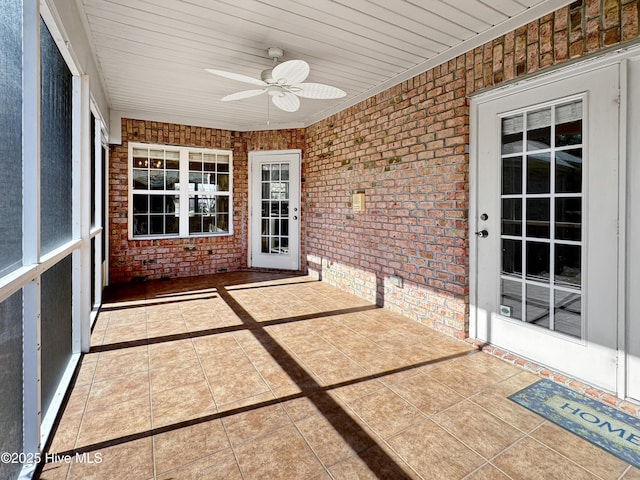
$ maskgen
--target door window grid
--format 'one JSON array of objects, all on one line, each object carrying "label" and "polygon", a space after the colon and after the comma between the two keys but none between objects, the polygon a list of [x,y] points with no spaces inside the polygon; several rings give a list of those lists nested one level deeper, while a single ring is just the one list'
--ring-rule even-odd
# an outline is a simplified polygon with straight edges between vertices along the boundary
[{"label": "door window grid", "polygon": [[289,254],[289,180],[289,165],[284,163],[274,163],[270,164],[262,164],[261,169],[261,252],[264,253],[285,255]]},{"label": "door window grid", "polygon": [[575,99],[556,103],[541,109],[537,107],[502,119],[502,198],[500,310],[502,315],[526,321],[548,329],[582,338],[581,304],[582,210],[582,99]]},{"label": "door window grid", "polygon": [[130,147],[130,173],[132,194],[129,212],[130,230],[132,238],[181,237],[204,235],[227,235],[231,233],[232,219],[231,209],[232,173],[232,155],[230,151],[222,151],[181,147],[165,147],[161,145],[136,144]]}]

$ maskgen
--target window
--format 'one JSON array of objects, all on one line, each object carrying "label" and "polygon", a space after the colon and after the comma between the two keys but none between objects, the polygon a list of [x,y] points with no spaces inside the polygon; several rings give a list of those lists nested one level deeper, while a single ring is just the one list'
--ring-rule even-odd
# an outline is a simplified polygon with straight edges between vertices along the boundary
[{"label": "window", "polygon": [[502,118],[502,253],[501,308],[505,315],[556,331],[582,338],[582,296],[583,166],[583,102],[580,98]]},{"label": "window", "polygon": [[152,237],[178,237],[220,235],[228,235],[232,233],[232,151],[168,146],[137,144],[130,144],[129,148],[130,170],[130,189],[129,228],[131,238]]}]

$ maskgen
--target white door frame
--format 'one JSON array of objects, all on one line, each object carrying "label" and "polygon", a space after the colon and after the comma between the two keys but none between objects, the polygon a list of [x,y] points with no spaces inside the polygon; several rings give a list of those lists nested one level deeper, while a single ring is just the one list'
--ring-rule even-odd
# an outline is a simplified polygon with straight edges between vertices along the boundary
[{"label": "white door frame", "polygon": [[257,158],[273,156],[275,161],[279,156],[288,155],[297,155],[297,197],[289,209],[290,233],[292,232],[291,228],[292,224],[295,227],[289,239],[298,242],[294,244],[295,250],[291,258],[293,262],[292,268],[274,266],[265,268],[281,268],[287,270],[296,271],[300,269],[301,226],[301,177],[302,151],[299,149],[289,149],[287,150],[273,150],[251,151],[248,155],[248,194],[249,198],[248,203],[249,214],[248,229],[248,246],[247,259],[249,267],[264,267],[261,265],[255,265],[258,263],[253,258],[253,254],[255,243],[254,210],[254,197],[255,192],[253,184],[253,176],[260,173],[254,171],[254,166]]},{"label": "white door frame", "polygon": [[[497,99],[552,83],[608,65],[618,64],[620,69],[619,150],[618,161],[619,183],[618,199],[620,219],[624,219],[626,215],[627,195],[627,149],[628,123],[626,106],[628,101],[627,88],[627,70],[626,65],[629,58],[639,56],[640,46],[636,46],[611,53],[578,64],[560,68],[548,73],[487,92],[472,96],[470,108],[470,193],[469,216],[469,271],[470,295],[469,338],[478,338],[478,303],[478,237],[474,234],[479,228],[478,194],[480,177],[479,170],[478,137],[478,112],[480,103]],[[626,292],[628,285],[626,263],[628,259],[627,232],[623,221],[620,221],[618,233],[618,273],[619,285],[617,303],[618,307],[617,328],[617,359],[618,369],[616,381],[616,394],[621,398],[627,398],[627,371],[626,366],[628,306]]]},{"label": "white door frame", "polygon": [[[626,375],[622,375],[619,381],[625,388],[625,396],[640,403],[640,298],[637,294],[640,286],[640,192],[638,187],[640,183],[640,137],[636,135],[628,135],[627,144],[623,144],[623,148],[627,148],[628,165],[625,165],[624,175],[627,180],[623,186],[627,186],[628,203],[622,213],[626,214],[627,222],[621,226],[621,231],[626,239],[627,255],[628,260],[620,273],[627,282],[626,291],[625,313],[628,319],[627,334],[625,346],[626,355],[621,358],[621,364],[626,368]],[[624,63],[625,72],[621,103],[630,130],[640,124],[640,88],[637,83],[640,78],[640,54]]]}]

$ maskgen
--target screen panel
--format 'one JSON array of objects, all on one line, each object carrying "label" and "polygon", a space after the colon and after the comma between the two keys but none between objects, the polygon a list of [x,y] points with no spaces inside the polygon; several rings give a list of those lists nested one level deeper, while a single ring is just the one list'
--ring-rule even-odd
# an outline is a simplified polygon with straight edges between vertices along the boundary
[{"label": "screen panel", "polygon": [[[22,310],[23,300],[22,289],[0,304],[0,382],[2,394],[0,398],[0,452],[23,452],[23,353]],[[21,463],[0,462],[0,478],[16,478],[22,467]]]},{"label": "screen panel", "polygon": [[72,104],[73,93],[71,73],[45,24],[41,19],[41,247],[43,255],[64,244],[72,239]]},{"label": "screen panel", "polygon": [[22,119],[22,1],[9,0],[4,2],[0,12],[0,37],[2,41],[2,51],[0,55],[0,182],[0,213],[0,240],[0,277],[22,266]]},{"label": "screen panel", "polygon": [[46,413],[72,356],[72,256],[70,255],[47,271],[42,275],[41,286],[41,373],[42,380],[41,387],[42,408],[43,417]]}]

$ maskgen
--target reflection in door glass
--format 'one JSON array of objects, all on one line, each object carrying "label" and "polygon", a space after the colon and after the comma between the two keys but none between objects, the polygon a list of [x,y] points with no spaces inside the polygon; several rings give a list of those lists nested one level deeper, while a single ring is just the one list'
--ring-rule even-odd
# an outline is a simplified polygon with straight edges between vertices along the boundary
[{"label": "reflection in door glass", "polygon": [[501,281],[501,289],[500,314],[507,317],[511,317],[517,319],[522,319],[522,283],[520,282],[503,279]]},{"label": "reflection in door glass", "polygon": [[262,164],[261,169],[261,193],[262,197],[261,220],[261,252],[276,255],[287,255],[289,251],[289,164],[272,163],[274,164]]},{"label": "reflection in door glass", "polygon": [[582,300],[582,269],[583,149],[582,140],[583,112],[582,99],[557,103],[502,118],[501,241],[500,315],[520,320],[536,326],[579,338],[583,337]]}]

